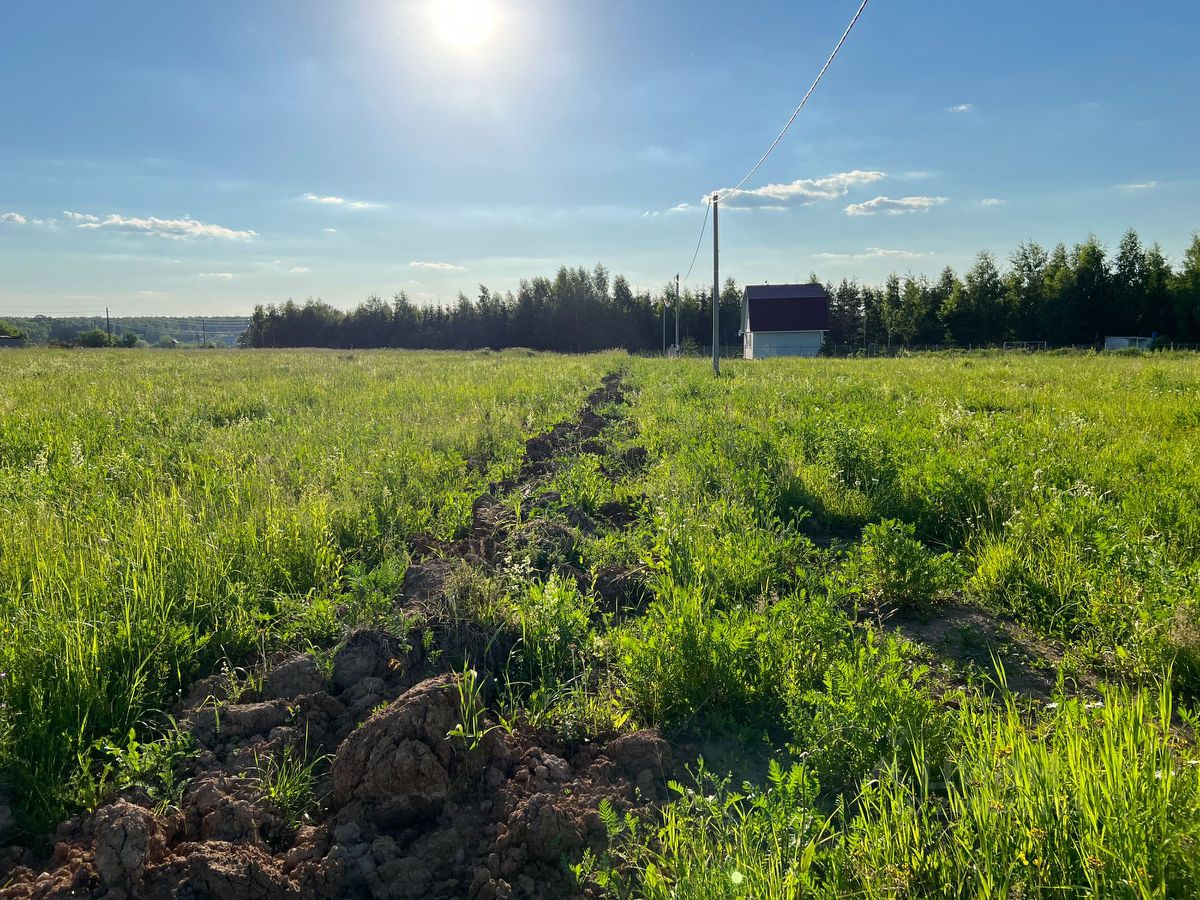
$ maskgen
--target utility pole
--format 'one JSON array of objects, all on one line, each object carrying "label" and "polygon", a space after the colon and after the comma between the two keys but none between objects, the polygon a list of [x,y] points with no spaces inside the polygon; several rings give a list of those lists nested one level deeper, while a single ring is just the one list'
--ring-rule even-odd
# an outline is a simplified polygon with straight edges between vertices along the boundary
[{"label": "utility pole", "polygon": [[666,340],[666,316],[667,300],[665,296],[662,299],[661,319],[662,335],[662,352],[665,358],[667,349]]},{"label": "utility pole", "polygon": [[712,308],[712,362],[714,374],[720,375],[719,312],[719,243],[718,212],[719,194],[714,192],[712,197],[713,239],[713,285]]},{"label": "utility pole", "polygon": [[674,345],[678,354],[680,343],[680,277],[678,272],[675,279],[676,286],[675,295],[675,338]]},{"label": "utility pole", "polygon": [[112,334],[110,313],[108,308],[106,305],[106,328],[108,339],[108,344],[112,346]]},{"label": "utility pole", "polygon": [[201,345],[204,349],[207,345],[206,328],[206,322],[202,321],[202,340]]}]

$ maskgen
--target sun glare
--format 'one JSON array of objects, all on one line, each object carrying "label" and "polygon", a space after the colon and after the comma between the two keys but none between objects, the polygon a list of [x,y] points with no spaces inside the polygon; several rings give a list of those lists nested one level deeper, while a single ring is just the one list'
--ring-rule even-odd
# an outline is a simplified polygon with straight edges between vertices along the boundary
[{"label": "sun glare", "polygon": [[441,38],[448,43],[463,48],[474,48],[482,44],[490,35],[494,29],[496,17],[493,0],[432,0],[431,13],[435,28]]}]

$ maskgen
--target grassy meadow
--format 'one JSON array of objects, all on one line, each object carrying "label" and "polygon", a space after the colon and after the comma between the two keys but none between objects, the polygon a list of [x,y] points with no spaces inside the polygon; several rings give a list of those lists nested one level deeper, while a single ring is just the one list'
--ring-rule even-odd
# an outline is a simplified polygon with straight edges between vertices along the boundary
[{"label": "grassy meadow", "polygon": [[[603,814],[609,852],[568,861],[582,883],[616,897],[1193,896],[1200,891],[1200,776],[1192,710],[1200,690],[1200,360],[1196,355],[920,355],[907,358],[732,361],[715,380],[704,361],[520,353],[28,351],[0,356],[0,780],[34,831],[99,800],[98,769],[129,730],[151,740],[172,705],[196,678],[282,646],[325,646],[355,625],[408,629],[392,604],[409,562],[406,539],[420,531],[448,539],[470,519],[472,498],[518,469],[525,439],[572,415],[606,372],[623,371],[628,396],[610,454],[644,447],[649,462],[621,479],[605,477],[602,455],[570,457],[551,477],[562,502],[592,515],[616,502],[638,511],[627,526],[590,535],[570,564],[585,573],[632,572],[645,587],[641,603],[621,613],[602,608],[597,592],[519,559],[462,587],[454,615],[522,636],[509,664],[494,672],[498,712],[579,737],[654,726],[679,747],[697,748],[692,777],[652,821]],[[1015,631],[1054,668],[1046,691],[1024,691],[1003,669],[914,638],[963,609]]]}]

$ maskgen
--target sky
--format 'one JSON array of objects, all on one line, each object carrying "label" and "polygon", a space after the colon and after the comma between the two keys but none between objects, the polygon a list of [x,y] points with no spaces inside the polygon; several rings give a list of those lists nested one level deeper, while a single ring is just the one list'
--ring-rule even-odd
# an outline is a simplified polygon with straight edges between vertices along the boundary
[{"label": "sky", "polygon": [[[5,5],[0,57],[0,314],[247,315],[255,304],[318,297],[341,307],[402,291],[421,303],[516,287],[521,279],[600,262],[638,287],[655,291],[689,268],[704,217],[703,196],[739,182],[784,125],[858,6],[857,0],[591,0],[216,0],[187,4],[145,0],[50,0]],[[1130,226],[1177,261],[1200,222],[1199,5],[1181,0],[1136,4],[1115,0],[871,0],[841,54],[782,142],[741,193],[720,208],[721,275],[744,283],[883,278],[891,271],[935,274],[948,264],[963,271],[983,247],[1004,258],[1022,240],[1078,242],[1093,232],[1111,249]],[[688,284],[711,283],[712,248],[706,235]]]}]

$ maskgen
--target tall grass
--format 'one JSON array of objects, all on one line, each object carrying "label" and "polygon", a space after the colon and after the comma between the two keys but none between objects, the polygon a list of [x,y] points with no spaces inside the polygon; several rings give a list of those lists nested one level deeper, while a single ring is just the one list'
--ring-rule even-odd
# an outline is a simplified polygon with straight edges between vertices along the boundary
[{"label": "tall grass", "polygon": [[[0,775],[25,800],[28,827],[45,828],[76,803],[96,761],[98,741],[128,732],[174,702],[188,683],[221,660],[275,644],[326,638],[337,625],[333,609],[352,586],[349,574],[404,561],[405,538],[418,530],[448,537],[467,520],[472,497],[518,464],[524,438],[569,415],[610,364],[605,358],[567,360],[480,354],[190,353],[74,353],[31,351],[0,360],[0,678]],[[468,458],[490,462],[490,472],[467,468]]]},{"label": "tall grass", "polygon": [[785,770],[776,765],[763,789],[747,784],[739,790],[701,770],[694,790],[681,786],[647,841],[616,837],[611,873],[617,892],[653,898],[779,897],[1188,897],[1200,881],[1200,772],[1194,752],[1181,747],[1171,733],[1172,703],[1169,687],[1156,694],[1112,691],[1101,704],[1071,699],[1035,721],[1011,699],[999,704],[978,700],[966,704],[955,724],[955,748],[944,771],[929,771],[920,745],[907,765],[892,764],[849,799],[823,803],[816,769],[799,764]]}]

